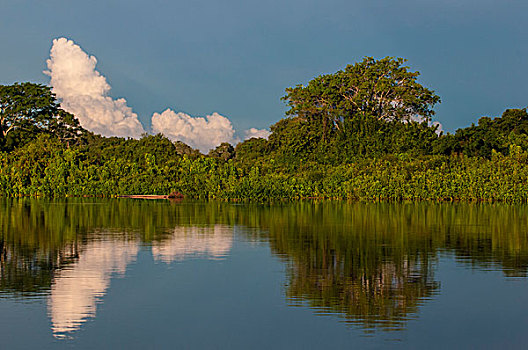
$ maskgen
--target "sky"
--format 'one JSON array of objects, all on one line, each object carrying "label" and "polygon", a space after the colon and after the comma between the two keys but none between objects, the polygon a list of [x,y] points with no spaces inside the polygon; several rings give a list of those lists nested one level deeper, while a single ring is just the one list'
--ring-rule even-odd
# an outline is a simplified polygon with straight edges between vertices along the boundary
[{"label": "sky", "polygon": [[53,77],[48,64],[54,39],[65,38],[71,40],[70,49],[77,45],[85,55],[97,57],[90,77],[104,77],[108,86],[97,101],[129,110],[123,115],[138,119],[141,124],[135,130],[160,130],[178,136],[177,125],[195,130],[202,125],[224,125],[228,140],[240,140],[254,132],[258,133],[284,117],[286,106],[282,100],[285,88],[305,83],[319,75],[335,72],[368,56],[379,58],[393,56],[406,58],[411,70],[421,72],[420,82],[437,93],[443,101],[436,108],[436,120],[449,132],[477,121],[480,116],[498,116],[507,108],[525,108],[528,104],[528,27],[526,23],[528,1],[504,0],[369,0],[329,0],[325,1],[305,0],[244,0],[142,1],[0,0],[0,84],[27,81],[49,84]]}]

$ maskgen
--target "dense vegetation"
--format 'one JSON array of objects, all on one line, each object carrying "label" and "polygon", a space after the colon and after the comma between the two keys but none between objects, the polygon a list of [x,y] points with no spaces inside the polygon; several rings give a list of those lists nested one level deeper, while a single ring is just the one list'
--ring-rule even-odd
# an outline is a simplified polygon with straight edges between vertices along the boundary
[{"label": "dense vegetation", "polygon": [[286,117],[272,126],[269,139],[250,139],[236,145],[222,144],[205,156],[181,142],[172,142],[161,135],[147,135],[140,139],[105,138],[83,130],[72,115],[62,110],[48,87],[29,83],[0,87],[0,196],[34,195],[51,196],[110,196],[130,194],[165,194],[176,192],[195,198],[244,199],[257,200],[310,198],[339,198],[369,200],[457,200],[528,201],[528,114],[526,109],[507,109],[500,118],[479,118],[478,124],[457,130],[454,134],[443,134],[432,121],[434,104],[441,102],[437,95],[417,82],[419,74],[408,70],[403,59],[386,58],[379,60],[366,58],[361,62],[348,66],[342,71],[317,77],[304,86],[300,85],[287,89],[284,99],[290,108]]}]

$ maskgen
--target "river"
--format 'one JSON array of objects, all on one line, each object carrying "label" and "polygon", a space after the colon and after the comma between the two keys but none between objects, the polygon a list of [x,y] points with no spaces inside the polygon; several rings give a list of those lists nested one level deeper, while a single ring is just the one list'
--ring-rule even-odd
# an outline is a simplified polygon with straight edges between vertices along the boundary
[{"label": "river", "polygon": [[134,349],[157,348],[229,349],[392,348],[520,348],[528,345],[528,205],[445,203],[364,203],[336,201],[254,204],[196,201],[73,198],[57,200],[24,199],[0,199],[0,347],[8,349],[43,348],[121,348]]}]

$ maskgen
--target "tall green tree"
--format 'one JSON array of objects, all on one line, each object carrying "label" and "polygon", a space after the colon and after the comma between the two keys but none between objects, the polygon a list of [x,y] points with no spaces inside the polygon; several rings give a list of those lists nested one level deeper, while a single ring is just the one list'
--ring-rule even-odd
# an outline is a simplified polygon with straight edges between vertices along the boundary
[{"label": "tall green tree", "polygon": [[416,155],[432,154],[434,143],[438,137],[435,126],[430,123],[435,113],[433,107],[441,100],[435,93],[418,82],[419,73],[412,71],[404,65],[406,61],[402,58],[387,57],[377,60],[371,57],[366,57],[360,62],[348,66],[344,69],[332,74],[322,75],[311,80],[306,86],[300,85],[286,89],[286,95],[282,98],[290,108],[286,113],[289,118],[274,125],[269,140],[269,149],[285,162],[291,162],[291,157],[327,164],[338,164],[352,161],[357,157],[375,157],[390,154],[406,153]]},{"label": "tall green tree", "polygon": [[57,137],[62,141],[68,143],[74,142],[79,139],[83,131],[77,119],[71,114],[63,110],[48,86],[27,82],[10,85],[0,85],[0,143],[5,144],[9,138],[16,139],[33,138],[37,134],[43,132],[50,133]]},{"label": "tall green tree", "polygon": [[402,122],[422,121],[429,122],[434,114],[433,106],[441,100],[433,91],[426,88],[416,81],[420,73],[410,71],[404,64],[406,60],[399,58],[388,57],[378,60],[367,56],[362,62],[347,66],[344,70],[332,74],[322,75],[309,82],[307,86],[299,85],[295,87],[286,89],[287,94],[283,98],[290,107],[286,114],[290,116],[295,116],[312,123],[318,123],[321,127],[322,138],[324,142],[333,131],[346,132],[346,128],[363,128],[365,124],[356,122],[373,119],[389,122],[395,121]]}]

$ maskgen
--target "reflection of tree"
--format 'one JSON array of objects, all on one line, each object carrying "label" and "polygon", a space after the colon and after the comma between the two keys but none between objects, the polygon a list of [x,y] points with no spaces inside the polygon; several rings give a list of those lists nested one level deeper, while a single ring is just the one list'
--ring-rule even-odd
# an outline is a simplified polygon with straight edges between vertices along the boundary
[{"label": "reflection of tree", "polygon": [[[414,218],[396,208],[373,207],[369,205],[327,208],[317,205],[299,209],[306,212],[301,215],[292,212],[277,224],[270,227],[270,239],[273,250],[290,261],[289,279],[287,294],[292,303],[306,304],[327,312],[338,312],[349,321],[359,323],[366,327],[380,326],[390,330],[400,328],[408,317],[417,311],[423,300],[433,295],[440,285],[434,279],[433,271],[435,239],[428,235],[414,235],[410,227],[405,224],[406,220]],[[309,223],[306,217],[312,218]]]},{"label": "reflection of tree", "polygon": [[0,237],[3,253],[0,262],[0,290],[25,296],[36,294],[49,290],[54,274],[77,259],[83,244],[75,240],[76,235],[82,236],[84,231],[83,227],[75,223],[75,218],[69,215],[66,205],[53,206],[52,203],[33,200],[13,200],[5,199],[0,202]]},{"label": "reflection of tree", "polygon": [[22,199],[0,199],[0,240],[1,244],[0,275],[0,291],[18,294],[25,296],[49,290],[54,276],[57,271],[78,260],[79,256],[88,242],[95,239],[98,231],[103,229],[114,234],[114,239],[130,239],[130,232],[135,239],[137,233],[143,241],[157,240],[170,227],[174,227],[181,222],[185,222],[189,215],[194,212],[203,215],[196,217],[198,221],[204,219],[204,210],[193,205],[184,208],[166,203],[128,200],[76,199],[53,201],[26,198]]},{"label": "reflection of tree", "polygon": [[[228,253],[232,245],[233,231],[231,226],[222,225],[192,226],[194,221],[207,222],[203,204],[183,207],[167,203],[124,200],[103,201],[81,200],[70,202],[53,202],[29,199],[0,201],[0,292],[23,298],[48,295],[48,309],[54,336],[64,337],[79,329],[88,318],[95,316],[97,304],[106,293],[113,275],[124,273],[128,264],[136,257],[139,247],[138,241],[151,242],[154,257],[167,262],[192,256],[211,258],[220,258]],[[209,209],[206,215],[214,215],[214,211]],[[203,215],[189,219],[194,213]]]},{"label": "reflection of tree", "polygon": [[[454,255],[465,267],[501,269],[510,276],[526,276],[528,268],[528,238],[525,206],[478,204],[393,204],[383,203],[305,202],[264,205],[236,205],[220,202],[189,202],[171,203],[163,201],[80,199],[49,201],[25,198],[16,200],[0,199],[0,292],[22,297],[51,292],[56,282],[74,271],[83,272],[98,264],[82,257],[94,256],[94,242],[105,240],[117,245],[130,244],[134,246],[140,241],[150,245],[155,258],[168,262],[193,256],[215,258],[226,256],[232,244],[233,226],[237,225],[247,238],[268,241],[274,253],[283,258],[288,265],[287,299],[293,304],[309,305],[323,312],[338,313],[348,320],[369,327],[384,327],[388,329],[403,327],[406,319],[416,314],[420,305],[439,290],[439,282],[435,281],[434,270],[439,251]],[[93,290],[106,290],[110,271],[115,268],[111,267]]]},{"label": "reflection of tree", "polygon": [[[418,261],[410,262],[406,261],[401,265],[386,262],[379,266],[370,268],[365,271],[356,271],[361,268],[338,263],[323,269],[316,267],[306,269],[306,265],[294,263],[290,275],[290,282],[287,292],[287,296],[293,304],[308,301],[308,305],[324,311],[338,312],[344,316],[348,321],[358,323],[366,327],[381,326],[386,329],[396,329],[401,328],[408,315],[418,311],[418,307],[424,299],[430,297],[438,287],[438,283],[433,280],[431,267],[426,267]],[[334,261],[338,261],[340,257],[334,256]]]},{"label": "reflection of tree", "polygon": [[528,208],[526,205],[513,206],[503,205],[475,205],[469,206],[459,205],[451,211],[444,210],[449,221],[442,229],[444,236],[443,248],[454,251],[459,261],[464,263],[470,264],[475,268],[487,269],[491,268],[502,269],[506,276],[526,277],[528,269],[528,226],[526,213]]},{"label": "reflection of tree", "polygon": [[0,292],[8,292],[18,294],[22,297],[40,293],[49,290],[55,272],[68,265],[78,257],[78,248],[77,244],[69,244],[57,249],[47,251],[39,250],[20,250],[15,247],[4,244],[3,251],[0,261]]},{"label": "reflection of tree", "polygon": [[396,329],[403,326],[405,320],[417,312],[419,305],[438,291],[439,283],[434,280],[434,266],[439,251],[454,252],[458,259],[473,266],[502,268],[507,275],[525,276],[528,265],[528,238],[524,206],[455,204],[433,204],[343,203],[330,202],[326,203],[299,203],[277,210],[271,209],[267,215],[273,220],[261,220],[268,225],[270,243],[274,252],[289,262],[289,280],[286,293],[292,304],[306,304],[325,312],[338,312],[349,321],[368,327],[378,326],[388,329]]}]

